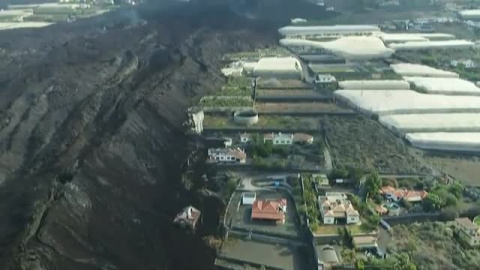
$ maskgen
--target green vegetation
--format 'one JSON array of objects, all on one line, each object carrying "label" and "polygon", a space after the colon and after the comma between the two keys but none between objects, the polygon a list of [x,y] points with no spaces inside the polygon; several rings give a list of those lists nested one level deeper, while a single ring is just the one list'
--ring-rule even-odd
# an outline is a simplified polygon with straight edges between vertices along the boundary
[{"label": "green vegetation", "polygon": [[273,143],[270,141],[264,141],[264,137],[259,134],[253,134],[252,136],[250,149],[252,157],[255,158],[259,157],[264,158],[269,157],[272,153],[273,147]]},{"label": "green vegetation", "polygon": [[378,214],[370,209],[369,205],[365,202],[361,202],[359,198],[355,196],[351,196],[350,200],[354,207],[359,213],[362,218],[361,230],[370,232],[373,231],[377,230],[380,222],[380,218]]},{"label": "green vegetation", "polygon": [[319,211],[317,205],[317,196],[315,191],[313,187],[314,180],[311,174],[304,174],[302,176],[304,188],[303,198],[307,208],[306,214],[309,221],[309,226],[312,231],[316,231],[320,222],[318,219],[319,215]]},{"label": "green vegetation", "polygon": [[476,216],[473,220],[474,223],[478,226],[480,226],[480,216]]},{"label": "green vegetation", "polygon": [[251,88],[252,84],[252,78],[245,77],[241,76],[240,77],[234,76],[229,76],[227,82],[226,87],[236,87],[244,89],[249,88]]},{"label": "green vegetation", "polygon": [[304,189],[303,194],[299,181],[294,182],[292,186],[296,202],[301,205],[298,209],[299,209],[299,213],[305,214],[308,219],[310,228],[313,232],[317,231],[319,223],[319,213],[317,205],[317,196],[315,191],[313,187],[313,182],[314,180],[311,174],[303,174],[302,176]]},{"label": "green vegetation", "polygon": [[332,171],[328,176],[329,180],[342,179],[349,179],[353,181],[355,186],[358,186],[362,177],[366,174],[368,173],[368,172],[361,168],[355,167],[350,167],[346,168],[344,167],[340,167],[332,170]]},{"label": "green vegetation", "polygon": [[369,257],[367,261],[363,263],[368,267],[372,267],[376,269],[380,269],[403,270],[416,270],[417,266],[412,261],[407,253],[395,253],[384,259],[380,259],[373,257]]},{"label": "green vegetation", "polygon": [[463,187],[460,182],[456,182],[450,185],[436,184],[429,192],[427,196],[423,202],[423,207],[425,211],[434,211],[442,209],[448,207],[455,207],[458,205],[458,201],[461,197],[463,192]]},{"label": "green vegetation", "polygon": [[388,253],[407,253],[411,261],[420,269],[426,270],[449,269],[480,269],[480,250],[467,249],[462,246],[454,238],[452,229],[448,227],[445,223],[437,222],[430,222],[428,223],[415,223],[408,225],[398,225],[393,227],[393,236],[388,246]]},{"label": "green vegetation", "polygon": [[211,97],[205,98],[205,97],[200,100],[199,105],[203,107],[213,107],[217,108],[222,107],[252,107],[254,102],[250,99],[241,97],[236,98],[236,97],[229,98]]},{"label": "green vegetation", "polygon": [[[250,127],[246,127],[245,130],[254,130],[264,128],[271,128],[282,129],[282,128],[290,130],[301,129],[310,129],[314,130],[316,126],[316,122],[312,119],[310,119],[303,117],[274,116],[263,116],[263,115],[259,117],[259,122],[254,126]],[[228,116],[210,115],[206,114],[205,118],[203,123],[205,128],[236,128],[240,126],[233,122],[233,118]]]}]

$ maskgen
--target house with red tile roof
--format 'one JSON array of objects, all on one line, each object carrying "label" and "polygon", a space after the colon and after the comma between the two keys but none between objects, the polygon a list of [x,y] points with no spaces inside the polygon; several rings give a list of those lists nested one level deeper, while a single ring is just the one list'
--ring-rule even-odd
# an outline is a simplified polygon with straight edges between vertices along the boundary
[{"label": "house with red tile roof", "polygon": [[387,199],[397,202],[404,200],[410,202],[419,202],[423,200],[428,194],[429,193],[424,190],[418,190],[420,191],[413,190],[401,189],[395,188],[391,186],[385,186],[380,189],[380,194],[384,196]]},{"label": "house with red tile roof", "polygon": [[256,220],[273,221],[279,224],[285,224],[285,217],[287,205],[287,199],[271,200],[258,200],[258,199],[253,202],[252,208],[251,219]]}]

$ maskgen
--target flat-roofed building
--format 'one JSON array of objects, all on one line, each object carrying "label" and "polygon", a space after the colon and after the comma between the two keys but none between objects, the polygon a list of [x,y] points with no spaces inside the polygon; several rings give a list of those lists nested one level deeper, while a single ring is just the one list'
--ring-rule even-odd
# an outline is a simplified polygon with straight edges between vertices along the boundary
[{"label": "flat-roofed building", "polygon": [[473,247],[480,246],[480,228],[468,218],[456,218],[454,224],[455,228],[458,235],[460,239],[461,239],[469,245]]}]

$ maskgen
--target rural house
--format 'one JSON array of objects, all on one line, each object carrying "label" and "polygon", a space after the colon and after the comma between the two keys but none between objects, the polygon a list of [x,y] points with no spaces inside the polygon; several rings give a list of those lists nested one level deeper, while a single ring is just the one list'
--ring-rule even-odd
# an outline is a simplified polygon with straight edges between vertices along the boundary
[{"label": "rural house", "polygon": [[201,213],[200,211],[192,206],[187,206],[178,214],[174,220],[174,222],[182,227],[187,228],[194,230],[200,217]]},{"label": "rural house", "polygon": [[264,142],[270,141],[274,144],[272,145],[291,145],[293,142],[293,136],[292,134],[276,133],[269,133],[264,135]]},{"label": "rural house", "polygon": [[385,186],[380,189],[380,194],[384,196],[387,200],[389,200],[397,202],[404,200],[413,203],[422,201],[428,194],[429,193],[424,190],[419,191],[403,189],[398,189],[391,186]]},{"label": "rural house", "polygon": [[473,247],[480,246],[480,227],[478,226],[469,219],[467,218],[456,218],[454,223],[455,229],[456,227],[456,232],[461,240]]},{"label": "rural house", "polygon": [[242,205],[253,205],[256,199],[256,193],[254,192],[244,192],[242,195]]},{"label": "rural house", "polygon": [[318,200],[319,204],[320,211],[324,224],[355,224],[360,221],[360,217],[359,212],[355,210],[353,206],[344,193],[331,192],[327,192],[325,196],[319,196]]},{"label": "rural house", "polygon": [[208,152],[208,156],[211,161],[220,162],[235,163],[239,163],[244,164],[246,161],[246,155],[245,151],[239,148],[215,148],[213,149],[209,149]]},{"label": "rural house", "polygon": [[278,224],[285,224],[285,215],[287,207],[287,199],[280,199],[278,200],[255,200],[252,206],[252,210],[251,217],[252,220],[256,220],[273,221]]}]

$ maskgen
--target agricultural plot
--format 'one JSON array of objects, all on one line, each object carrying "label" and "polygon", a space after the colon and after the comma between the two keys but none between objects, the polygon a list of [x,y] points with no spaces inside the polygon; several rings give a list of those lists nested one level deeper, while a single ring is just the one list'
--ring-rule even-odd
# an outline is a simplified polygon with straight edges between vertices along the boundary
[{"label": "agricultural plot", "polygon": [[219,91],[214,94],[217,96],[248,96],[252,95],[252,89],[249,87],[226,86],[225,86],[223,86]]},{"label": "agricultural plot", "polygon": [[325,131],[331,154],[336,167],[358,167],[368,169],[375,169],[380,172],[385,173],[414,174],[428,173],[430,170],[419,163],[414,156],[410,154],[408,149],[403,142],[386,129],[380,126],[380,124],[370,119],[360,116],[349,117],[331,116],[325,116],[320,121]]},{"label": "agricultural plot", "polygon": [[266,101],[286,101],[290,100],[295,101],[315,101],[327,99],[331,99],[317,91],[313,90],[257,90],[256,93],[256,100],[261,101],[265,100]]},{"label": "agricultural plot", "polygon": [[256,85],[257,89],[271,89],[269,90],[276,89],[312,89],[313,85],[308,84],[300,80],[287,79],[265,78],[259,78],[257,79],[257,83]]},{"label": "agricultural plot", "polygon": [[259,117],[259,122],[253,126],[249,126],[239,125],[233,122],[233,118],[229,116],[213,115],[205,115],[203,125],[205,129],[241,129],[246,131],[251,130],[282,130],[294,132],[299,131],[313,131],[317,129],[318,120],[314,118],[301,117],[279,116],[263,116]]},{"label": "agricultural plot", "polygon": [[261,114],[306,114],[310,113],[315,114],[345,114],[354,113],[352,110],[343,108],[338,106],[334,103],[308,102],[297,102],[295,103],[256,103],[256,107],[257,111]]},{"label": "agricultural plot", "polygon": [[199,103],[199,106],[204,107],[222,108],[233,107],[251,107],[253,106],[253,102],[250,98],[246,97],[236,97],[216,96],[210,97],[212,96],[209,96],[202,98]]},{"label": "agricultural plot", "polygon": [[310,70],[311,68],[313,72],[318,73],[337,73],[352,72],[356,72],[357,70],[353,67],[351,65],[343,64],[309,64]]}]

